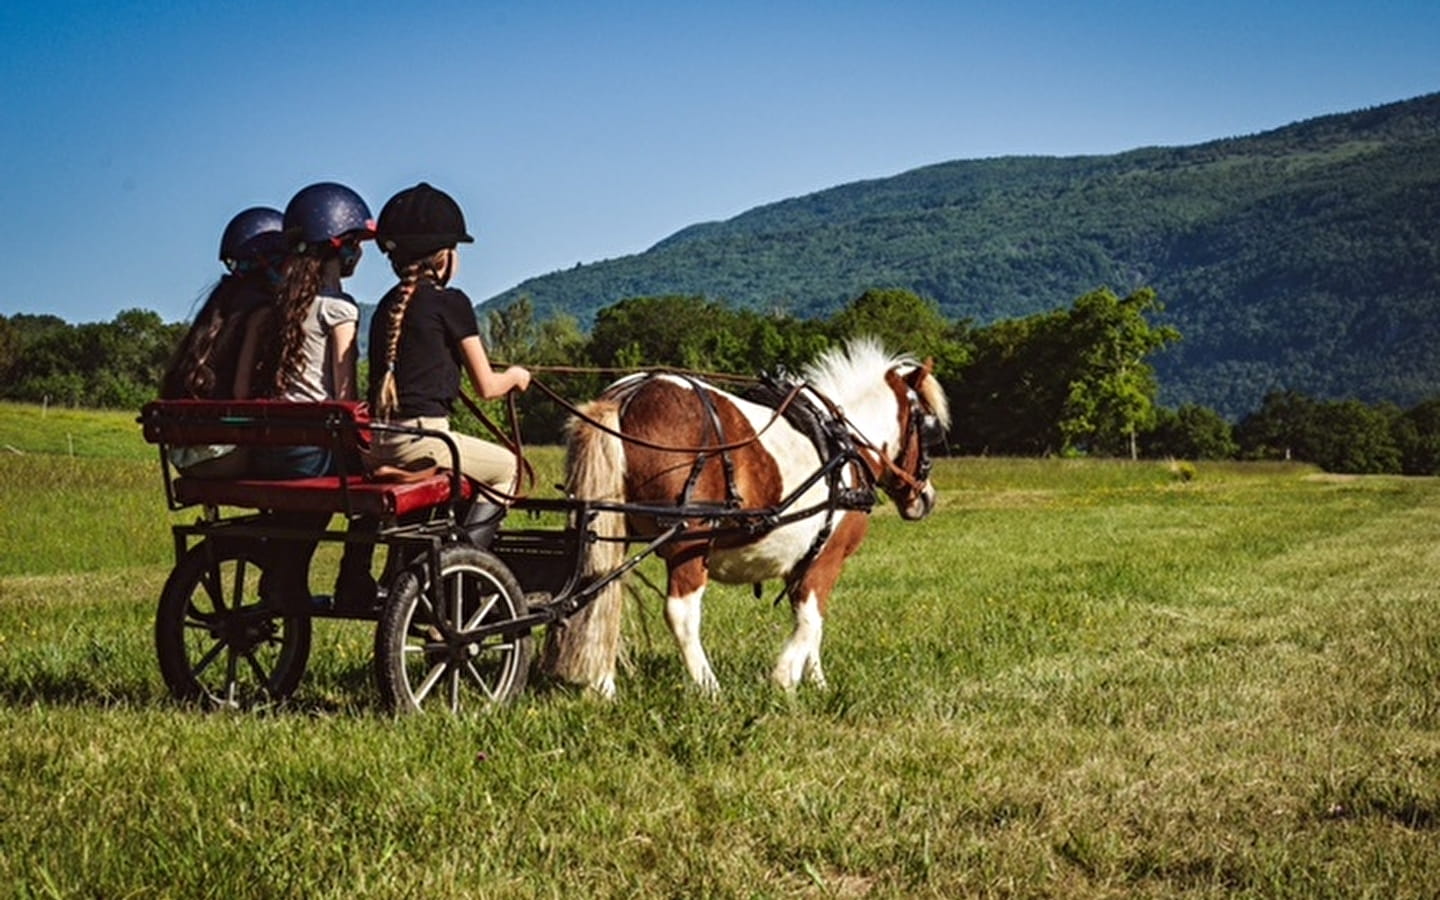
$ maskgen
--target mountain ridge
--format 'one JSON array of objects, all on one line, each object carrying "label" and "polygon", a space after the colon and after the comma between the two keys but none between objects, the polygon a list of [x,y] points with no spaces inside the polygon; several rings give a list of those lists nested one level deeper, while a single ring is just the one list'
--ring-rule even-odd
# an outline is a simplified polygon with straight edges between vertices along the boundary
[{"label": "mountain ridge", "polygon": [[1440,92],[1353,112],[1328,114],[1257,133],[1177,147],[1142,147],[1111,155],[999,157],[941,162],[758,206],[729,219],[688,225],[641,253],[532,278],[485,302],[502,304],[527,295],[539,317],[568,312],[588,327],[595,311],[629,297],[680,294],[808,317],[826,317],[868,288],[902,287],[933,300],[947,317],[982,324],[1062,307],[1092,288],[1154,286],[1167,307],[1162,319],[1180,329],[1185,340],[1155,359],[1166,403],[1199,402],[1234,416],[1254,408],[1265,391],[1279,388],[1408,404],[1440,388],[1440,183]]}]

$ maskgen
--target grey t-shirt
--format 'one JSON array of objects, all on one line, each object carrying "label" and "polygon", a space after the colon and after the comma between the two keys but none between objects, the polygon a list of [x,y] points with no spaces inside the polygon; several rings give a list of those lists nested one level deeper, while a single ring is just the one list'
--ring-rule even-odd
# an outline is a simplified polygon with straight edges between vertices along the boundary
[{"label": "grey t-shirt", "polygon": [[279,399],[294,401],[321,401],[335,399],[336,387],[330,362],[332,356],[331,333],[336,326],[346,322],[358,323],[358,307],[353,298],[344,293],[337,295],[318,294],[307,312],[303,327],[305,336],[302,369],[286,381],[285,388]]}]

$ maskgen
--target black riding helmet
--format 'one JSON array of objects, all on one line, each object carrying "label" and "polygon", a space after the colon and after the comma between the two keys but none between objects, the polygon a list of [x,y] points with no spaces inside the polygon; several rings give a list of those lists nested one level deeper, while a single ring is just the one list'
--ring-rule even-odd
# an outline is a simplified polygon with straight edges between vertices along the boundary
[{"label": "black riding helmet", "polygon": [[268,207],[251,207],[235,215],[230,221],[223,232],[219,248],[219,258],[232,273],[243,265],[283,255],[286,249],[286,242],[283,230],[283,217],[281,211]]},{"label": "black riding helmet", "polygon": [[377,226],[377,242],[394,264],[404,265],[456,244],[473,242],[474,238],[468,234],[462,211],[454,199],[444,192],[423,182],[395,194],[382,208]]},{"label": "black riding helmet", "polygon": [[321,182],[303,188],[291,199],[284,212],[283,223],[287,236],[296,243],[295,250],[301,252],[338,248],[347,239],[362,241],[374,236],[375,222],[367,205],[355,191],[341,184],[330,182]]}]

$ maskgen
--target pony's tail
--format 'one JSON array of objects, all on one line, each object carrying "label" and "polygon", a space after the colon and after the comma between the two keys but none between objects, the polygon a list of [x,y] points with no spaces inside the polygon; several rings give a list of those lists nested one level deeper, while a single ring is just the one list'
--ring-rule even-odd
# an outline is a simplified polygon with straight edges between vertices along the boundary
[{"label": "pony's tail", "polygon": [[[620,648],[622,605],[622,579],[616,578],[604,587],[587,606],[548,632],[541,668],[550,675],[584,686],[606,698],[614,696],[616,664]],[[612,399],[599,399],[580,409],[583,418],[572,419],[567,428],[566,487],[569,494],[581,500],[623,501],[625,467],[624,445],[621,438],[586,423],[586,419],[595,421],[612,432],[618,432],[620,404]],[[600,540],[588,542],[582,572],[587,579],[604,576],[621,566],[626,555],[624,542],[609,539],[625,536],[624,514],[601,512],[596,517],[592,527]]]}]

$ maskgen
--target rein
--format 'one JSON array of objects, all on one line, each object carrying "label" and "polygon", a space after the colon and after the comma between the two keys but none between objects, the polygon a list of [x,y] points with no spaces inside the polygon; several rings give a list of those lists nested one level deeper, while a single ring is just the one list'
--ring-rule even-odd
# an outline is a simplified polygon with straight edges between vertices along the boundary
[{"label": "rein", "polygon": [[[703,370],[670,367],[638,368],[610,367],[583,367],[559,365],[528,365],[524,367],[532,373],[576,375],[601,375],[613,377],[641,374],[661,375],[668,374],[697,378],[709,381],[736,383],[756,383],[761,380],[754,376],[750,376]],[[506,363],[496,361],[493,365],[504,367]]]},{"label": "rein", "polygon": [[[741,441],[698,447],[691,447],[661,444],[636,437],[610,427],[588,415],[556,392],[542,381],[532,377],[531,384],[538,388],[564,410],[576,418],[604,433],[630,444],[657,451],[695,454],[726,452],[744,448],[756,442],[782,417],[784,412],[794,401],[805,386],[795,385],[774,412],[768,422],[752,436]],[[688,373],[667,371],[660,371],[654,375],[674,374],[682,376],[693,382]],[[601,372],[606,370],[586,369],[576,371]]]},{"label": "rein", "polygon": [[[514,391],[506,394],[506,402],[510,430],[509,435],[495,423],[463,388],[458,395],[466,407],[488,431],[516,457],[517,463],[515,478],[508,493],[475,481],[475,488],[492,500],[498,500],[508,505],[526,497],[529,490],[533,490],[536,480],[534,469],[524,455]],[[528,485],[522,491],[522,481]]]},{"label": "rein", "polygon": [[[857,432],[854,432],[856,436],[856,445],[870,470],[871,477],[878,483],[883,477],[882,473],[888,474],[898,479],[907,487],[916,492],[923,491],[924,485],[898,465],[882,451]],[[847,419],[845,424],[853,430],[853,426]]]},{"label": "rein", "polygon": [[[888,476],[918,493],[925,486],[864,436],[839,406],[828,397],[810,387],[829,415],[825,428],[833,446],[819,449],[832,458],[822,469],[831,482],[831,500],[827,505],[826,534],[837,508],[869,509],[874,502],[863,497]],[[754,444],[780,419],[808,387],[802,382],[790,386],[769,419],[753,436],[742,440],[697,447],[668,445],[639,438],[597,421],[532,373],[622,375],[645,374],[649,377],[672,375],[682,378],[699,392],[698,378],[749,384],[762,383],[762,378],[679,369],[644,370],[563,366],[528,367],[532,374],[531,384],[573,417],[621,441],[655,451],[698,455],[725,454]],[[524,456],[514,392],[506,396],[510,438],[463,389],[458,396],[481,424],[517,457],[518,467],[511,494],[479,484],[481,492],[508,503],[523,499],[522,480],[533,490],[537,476]],[[837,474],[845,459],[855,464],[854,468],[868,484],[865,488],[842,489]],[[912,413],[906,436],[918,441]],[[727,472],[727,490],[733,495],[733,484]]]},{"label": "rein", "polygon": [[[855,455],[864,462],[868,474],[872,483],[879,483],[883,473],[887,473],[899,479],[904,485],[917,492],[923,490],[924,485],[895,463],[891,458],[864,436],[843,411],[827,397],[812,389],[813,393],[823,402],[834,420],[843,424],[850,436],[855,448]],[[907,434],[915,430],[913,424],[907,426]]]}]

